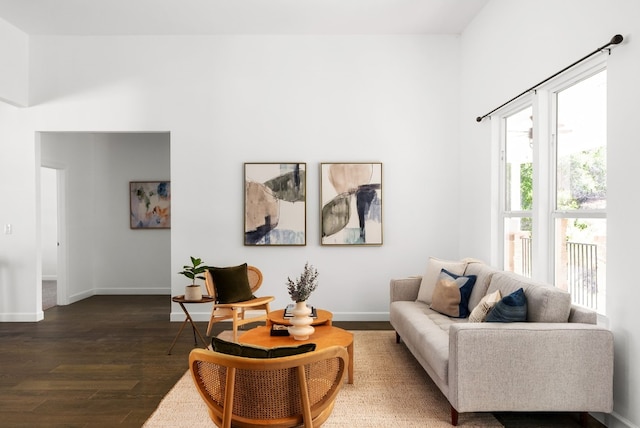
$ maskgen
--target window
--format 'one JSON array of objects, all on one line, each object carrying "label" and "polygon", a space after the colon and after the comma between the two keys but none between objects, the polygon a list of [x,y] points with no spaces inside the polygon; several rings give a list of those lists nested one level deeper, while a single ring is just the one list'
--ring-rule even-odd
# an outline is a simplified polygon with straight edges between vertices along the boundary
[{"label": "window", "polygon": [[606,100],[607,76],[603,61],[595,62],[542,88],[521,101],[520,105],[500,113],[501,168],[499,181],[501,190],[499,228],[502,232],[500,249],[503,269],[551,283],[571,293],[573,303],[604,312],[606,277],[606,209],[607,181]]},{"label": "window", "polygon": [[503,153],[504,201],[503,223],[504,237],[503,241],[504,251],[504,269],[527,276],[531,276],[531,262],[530,251],[531,247],[533,190],[532,184],[533,174],[533,146],[532,123],[533,117],[532,107],[530,106],[507,117],[504,122],[505,132],[505,140]]},{"label": "window", "polygon": [[606,130],[606,69],[555,93],[556,114],[553,129],[555,133],[555,206],[552,212],[555,241],[555,285],[571,292],[574,303],[597,309],[603,309],[606,265],[606,213],[607,179],[606,158],[607,147]]}]

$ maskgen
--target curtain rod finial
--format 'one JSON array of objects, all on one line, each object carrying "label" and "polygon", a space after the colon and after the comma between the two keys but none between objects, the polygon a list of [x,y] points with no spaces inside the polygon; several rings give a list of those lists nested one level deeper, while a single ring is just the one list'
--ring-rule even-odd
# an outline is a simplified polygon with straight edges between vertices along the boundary
[{"label": "curtain rod finial", "polygon": [[484,119],[480,116],[478,116],[476,119],[477,122],[480,122]]},{"label": "curtain rod finial", "polygon": [[620,44],[624,39],[622,35],[618,34],[617,34],[613,36],[610,42],[612,44]]}]

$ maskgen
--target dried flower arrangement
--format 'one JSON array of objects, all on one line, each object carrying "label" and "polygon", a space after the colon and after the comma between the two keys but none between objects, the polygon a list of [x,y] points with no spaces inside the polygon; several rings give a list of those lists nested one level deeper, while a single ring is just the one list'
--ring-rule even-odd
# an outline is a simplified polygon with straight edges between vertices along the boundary
[{"label": "dried flower arrangement", "polygon": [[311,293],[317,288],[318,282],[317,283],[318,274],[317,270],[306,262],[303,272],[295,282],[288,277],[287,280],[287,287],[289,294],[293,301],[298,302],[302,302],[307,301]]}]

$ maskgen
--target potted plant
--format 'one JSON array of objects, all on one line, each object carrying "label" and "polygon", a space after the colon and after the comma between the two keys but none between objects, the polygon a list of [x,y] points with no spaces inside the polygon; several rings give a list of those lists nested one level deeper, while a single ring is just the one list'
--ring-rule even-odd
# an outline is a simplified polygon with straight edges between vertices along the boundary
[{"label": "potted plant", "polygon": [[202,275],[208,268],[208,266],[204,265],[201,258],[195,258],[191,256],[191,265],[183,265],[183,271],[178,272],[190,279],[193,282],[185,287],[185,300],[192,301],[198,301],[202,299],[202,293],[200,284],[196,284],[196,279],[206,279]]},{"label": "potted plant", "polygon": [[293,317],[290,321],[292,327],[288,327],[289,333],[297,340],[306,340],[315,331],[311,325],[314,320],[309,316],[312,310],[307,304],[307,300],[311,294],[318,286],[318,272],[314,267],[307,262],[301,275],[294,281],[288,277],[287,280],[287,288],[290,296],[296,304],[292,311]]}]

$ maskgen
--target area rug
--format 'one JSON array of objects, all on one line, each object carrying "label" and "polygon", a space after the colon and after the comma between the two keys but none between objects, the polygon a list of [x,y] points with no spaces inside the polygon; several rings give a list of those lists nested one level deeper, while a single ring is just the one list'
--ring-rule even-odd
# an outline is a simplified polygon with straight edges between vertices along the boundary
[{"label": "area rug", "polygon": [[[339,394],[332,414],[322,427],[362,427],[371,428],[412,427],[431,428],[450,427],[450,407],[448,402],[403,344],[396,344],[394,331],[354,331],[354,384],[344,384]],[[214,426],[208,415],[206,407],[196,390],[188,371],[163,399],[158,407],[145,424],[145,428],[166,428],[170,427],[209,428]],[[462,413],[459,418],[458,427],[504,427],[489,413]]]}]

